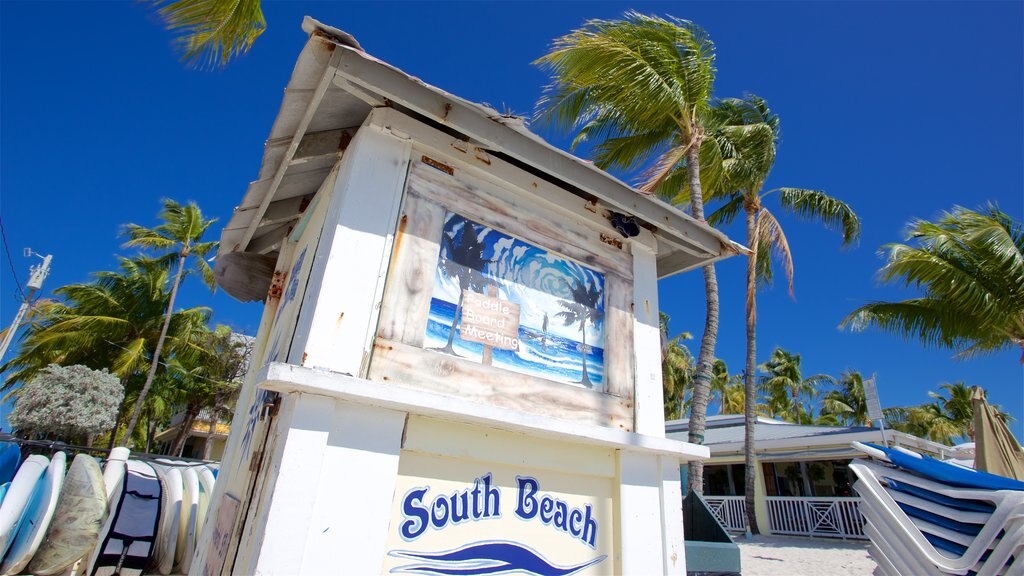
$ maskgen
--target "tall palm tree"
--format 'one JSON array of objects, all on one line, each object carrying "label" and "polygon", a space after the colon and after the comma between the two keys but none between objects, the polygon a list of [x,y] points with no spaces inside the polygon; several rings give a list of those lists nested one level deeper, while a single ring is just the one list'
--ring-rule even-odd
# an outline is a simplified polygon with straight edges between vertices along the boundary
[{"label": "tall palm tree", "polygon": [[[728,200],[708,220],[717,226],[731,222],[742,210],[745,215],[747,244],[751,251],[748,255],[746,283],[746,341],[745,390],[750,398],[755,398],[757,287],[770,284],[773,277],[773,255],[780,260],[792,295],[794,270],[790,247],[780,224],[764,202],[770,195],[776,195],[781,209],[841,230],[844,246],[859,238],[860,221],[850,207],[820,191],[794,188],[778,188],[763,193],[763,188],[774,166],[780,133],[779,117],[769,109],[765,100],[752,94],[742,99],[726,99],[717,103],[713,112],[716,128],[711,134],[719,143],[724,167],[721,187],[725,189]],[[748,402],[745,409],[746,479],[749,520],[753,530],[755,471],[754,451],[755,402]]]},{"label": "tall palm tree", "polygon": [[848,425],[857,426],[871,426],[871,421],[868,414],[863,377],[860,372],[853,370],[846,370],[840,376],[837,388],[826,393],[822,399],[822,412],[834,415],[840,420]]},{"label": "tall palm tree", "polygon": [[129,223],[124,231],[128,239],[124,246],[163,253],[157,260],[168,266],[175,266],[174,277],[170,285],[168,302],[161,331],[153,352],[148,373],[128,424],[128,431],[134,430],[156,374],[174,310],[174,305],[181,282],[187,270],[199,273],[203,281],[212,291],[216,287],[212,270],[204,257],[217,248],[217,241],[202,242],[202,236],[217,219],[205,219],[199,207],[193,202],[183,205],[165,198],[159,217],[163,222],[152,229]]},{"label": "tall palm tree", "polygon": [[[538,104],[538,116],[563,129],[576,131],[573,146],[593,141],[594,162],[600,167],[629,169],[648,164],[641,189],[674,197],[685,193],[693,218],[705,221],[702,183],[713,180],[721,167],[715,140],[705,138],[714,78],[714,45],[702,28],[686,20],[648,16],[629,10],[621,20],[590,20],[581,28],[555,40],[550,52],[536,61],[554,77]],[[689,441],[702,444],[719,318],[718,289],[714,265],[706,265],[704,271],[707,314],[697,364],[689,436]],[[670,174],[680,165],[686,167],[685,189],[667,190],[663,185]],[[703,489],[703,466],[699,460],[690,463],[690,487],[700,493]]]},{"label": "tall palm tree", "polygon": [[800,355],[788,352],[776,346],[769,360],[758,367],[767,374],[760,384],[767,395],[769,409],[773,416],[778,416],[795,423],[800,423],[807,412],[800,397],[805,397],[811,400],[817,395],[822,384],[835,384],[835,378],[826,374],[817,374],[804,378],[802,375]]},{"label": "tall palm tree", "polygon": [[847,316],[839,326],[859,331],[871,326],[907,339],[919,340],[926,345],[955,350],[960,358],[1014,348],[1021,349],[1024,364],[1024,232],[1022,224],[990,204],[981,212],[959,207],[943,214],[935,221],[915,220],[910,223],[906,244],[896,243],[883,247],[888,260],[879,273],[883,282],[902,285],[921,291],[923,295],[898,302],[875,302],[864,305]]},{"label": "tall palm tree", "polygon": [[160,7],[159,14],[165,21],[168,28],[179,32],[181,36],[178,40],[185,61],[196,66],[218,66],[226,64],[234,58],[248,51],[266,27],[260,0],[150,0]]},{"label": "tall palm tree", "polygon": [[463,226],[451,234],[443,233],[444,247],[441,257],[440,271],[447,277],[456,280],[459,286],[459,298],[445,347],[437,350],[458,356],[453,349],[456,328],[459,323],[464,301],[464,291],[468,290],[481,292],[486,288],[487,280],[481,271],[488,262],[483,255],[487,245],[481,241],[477,229],[471,222],[464,220]]},{"label": "tall palm tree", "polygon": [[582,374],[580,384],[588,388],[594,387],[588,375],[587,360],[589,348],[586,342],[586,326],[588,322],[596,327],[603,317],[603,313],[597,308],[603,295],[596,281],[589,283],[575,277],[570,287],[571,300],[559,300],[559,304],[565,309],[554,315],[563,320],[566,327],[578,323],[581,337],[581,344],[580,348],[582,364]]}]

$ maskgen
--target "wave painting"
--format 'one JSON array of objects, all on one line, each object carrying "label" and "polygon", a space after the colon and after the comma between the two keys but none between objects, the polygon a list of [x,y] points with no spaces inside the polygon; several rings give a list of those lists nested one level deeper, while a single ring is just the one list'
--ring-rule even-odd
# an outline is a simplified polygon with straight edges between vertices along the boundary
[{"label": "wave painting", "polygon": [[425,337],[426,348],[536,377],[599,390],[604,389],[604,275],[599,272],[450,212],[446,216]]},{"label": "wave painting", "polygon": [[391,551],[388,555],[420,561],[416,563],[394,568],[390,572],[450,576],[493,575],[506,574],[522,574],[530,576],[569,576],[577,573],[604,560],[606,556],[602,555],[576,566],[559,566],[551,563],[539,553],[523,545],[505,541],[472,543],[451,551],[432,553],[405,551]]}]

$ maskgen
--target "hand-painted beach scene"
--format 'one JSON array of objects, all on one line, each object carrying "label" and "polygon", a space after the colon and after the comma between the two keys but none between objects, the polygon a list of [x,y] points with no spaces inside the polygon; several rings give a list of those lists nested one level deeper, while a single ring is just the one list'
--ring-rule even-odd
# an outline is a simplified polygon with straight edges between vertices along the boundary
[{"label": "hand-painted beach scene", "polygon": [[600,390],[604,388],[604,278],[603,273],[449,211],[445,219],[425,339],[426,348],[540,378]]}]

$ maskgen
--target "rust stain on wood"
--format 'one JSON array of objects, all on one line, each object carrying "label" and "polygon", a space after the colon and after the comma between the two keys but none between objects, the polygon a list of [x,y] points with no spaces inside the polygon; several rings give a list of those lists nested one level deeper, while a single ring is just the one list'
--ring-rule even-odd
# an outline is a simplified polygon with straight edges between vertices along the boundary
[{"label": "rust stain on wood", "polygon": [[619,239],[604,233],[600,233],[600,240],[604,243],[619,249],[621,250],[623,247],[623,242]]},{"label": "rust stain on wood", "polygon": [[454,175],[454,168],[444,163],[437,160],[431,158],[423,154],[422,158],[422,162],[438,170],[446,173],[449,175]]}]

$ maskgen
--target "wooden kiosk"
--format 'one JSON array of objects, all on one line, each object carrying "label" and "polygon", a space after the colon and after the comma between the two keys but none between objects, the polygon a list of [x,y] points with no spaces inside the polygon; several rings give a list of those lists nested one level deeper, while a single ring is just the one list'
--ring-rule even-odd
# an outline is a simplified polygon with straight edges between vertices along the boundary
[{"label": "wooden kiosk", "polygon": [[238,299],[266,301],[252,368],[241,393],[210,513],[192,569],[196,574],[685,574],[679,464],[709,455],[707,448],[664,438],[657,280],[732,255],[737,249],[725,236],[541,140],[516,119],[446,93],[369,56],[350,35],[307,18],[302,27],[310,35],[293,72],[266,147],[262,168],[223,233],[215,272],[223,289]]}]

